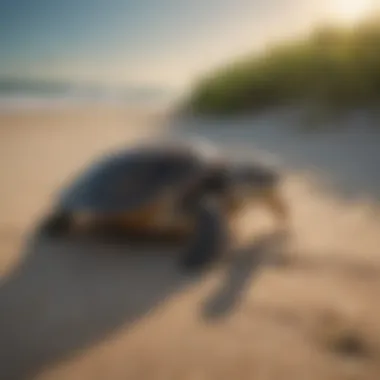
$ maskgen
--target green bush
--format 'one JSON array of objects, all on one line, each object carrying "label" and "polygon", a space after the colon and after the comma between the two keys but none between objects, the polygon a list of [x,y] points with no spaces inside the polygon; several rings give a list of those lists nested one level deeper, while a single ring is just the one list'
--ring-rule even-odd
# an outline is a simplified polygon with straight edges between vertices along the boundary
[{"label": "green bush", "polygon": [[251,56],[223,67],[208,75],[195,85],[189,100],[189,104],[192,110],[199,113],[232,113],[297,102],[311,102],[335,108],[380,104],[380,21],[376,19],[371,21],[367,21],[348,29],[325,27],[314,31],[307,38],[273,47],[260,56]]}]

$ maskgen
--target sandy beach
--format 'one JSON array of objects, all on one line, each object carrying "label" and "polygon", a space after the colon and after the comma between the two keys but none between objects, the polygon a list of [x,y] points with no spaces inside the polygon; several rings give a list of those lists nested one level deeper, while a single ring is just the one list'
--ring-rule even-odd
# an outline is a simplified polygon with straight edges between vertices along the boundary
[{"label": "sandy beach", "polygon": [[[316,147],[301,151],[301,142],[293,137],[270,136],[258,129],[257,136],[249,134],[247,125],[228,133],[228,128],[183,126],[179,133],[191,131],[240,150],[253,150],[258,143],[260,153],[277,154],[275,160],[285,163],[288,176],[284,185],[284,192],[292,207],[292,234],[285,241],[273,231],[271,221],[260,210],[247,213],[241,221],[242,240],[250,242],[248,246],[239,247],[229,260],[201,278],[187,277],[176,272],[175,255],[151,249],[135,254],[125,254],[132,247],[121,244],[91,244],[84,246],[66,242],[34,241],[30,238],[36,223],[49,207],[54,195],[71,175],[99,154],[113,148],[132,144],[138,139],[160,134],[165,114],[156,110],[132,109],[111,106],[52,110],[26,110],[22,112],[1,112],[0,118],[0,378],[9,380],[176,379],[338,380],[376,380],[380,378],[380,222],[376,196],[368,190],[370,179],[377,175],[376,168],[365,163],[364,155],[357,154],[356,166],[346,163],[350,171],[328,161],[328,152]],[[365,184],[358,197],[346,197],[338,191],[329,191],[322,187],[310,168],[324,172],[330,168],[347,175],[341,183],[342,188],[350,183]],[[294,164],[306,156],[311,160],[308,175]],[[375,159],[376,146],[362,139],[362,148]],[[363,178],[364,168],[368,175],[368,184]],[[352,153],[347,142],[347,158]],[[353,178],[354,171],[363,177]],[[325,161],[312,158],[325,157]]]}]

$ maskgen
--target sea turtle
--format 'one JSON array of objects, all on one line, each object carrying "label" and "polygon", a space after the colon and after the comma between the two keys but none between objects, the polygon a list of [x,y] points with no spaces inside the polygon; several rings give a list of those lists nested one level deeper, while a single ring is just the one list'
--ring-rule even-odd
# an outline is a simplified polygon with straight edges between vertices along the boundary
[{"label": "sea turtle", "polygon": [[90,225],[94,222],[116,223],[127,231],[147,234],[159,231],[170,232],[184,237],[186,251],[181,258],[182,265],[188,269],[200,268],[229,245],[229,223],[246,204],[245,201],[260,199],[266,201],[279,218],[286,218],[286,206],[277,192],[279,175],[272,170],[251,164],[240,165],[232,163],[210,144],[160,142],[156,143],[141,144],[103,156],[83,172],[65,188],[43,223],[43,231],[53,233],[72,231],[79,225]]}]

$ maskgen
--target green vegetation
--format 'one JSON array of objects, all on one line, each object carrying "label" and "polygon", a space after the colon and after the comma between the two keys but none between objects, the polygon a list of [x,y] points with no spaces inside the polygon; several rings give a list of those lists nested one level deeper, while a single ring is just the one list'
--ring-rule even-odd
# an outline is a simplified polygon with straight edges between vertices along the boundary
[{"label": "green vegetation", "polygon": [[195,87],[190,97],[189,106],[194,112],[204,114],[224,114],[255,110],[297,102],[316,104],[329,108],[342,109],[357,106],[380,105],[380,19],[376,18],[346,29],[324,27],[314,31],[305,39],[282,44],[271,48],[261,55],[251,56],[221,68],[203,78]]}]

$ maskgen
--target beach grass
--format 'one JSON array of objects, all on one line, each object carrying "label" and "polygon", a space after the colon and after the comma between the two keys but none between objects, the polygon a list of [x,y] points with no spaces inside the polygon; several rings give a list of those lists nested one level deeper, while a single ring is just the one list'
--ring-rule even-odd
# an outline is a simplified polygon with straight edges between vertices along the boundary
[{"label": "beach grass", "polygon": [[350,27],[323,26],[313,30],[308,36],[276,45],[259,54],[252,54],[236,60],[207,74],[196,83],[186,105],[197,114],[233,114],[261,110],[275,106],[298,103],[307,104],[318,104],[324,109],[343,110],[349,108],[366,106],[375,107],[380,104],[380,17],[375,17]]}]

